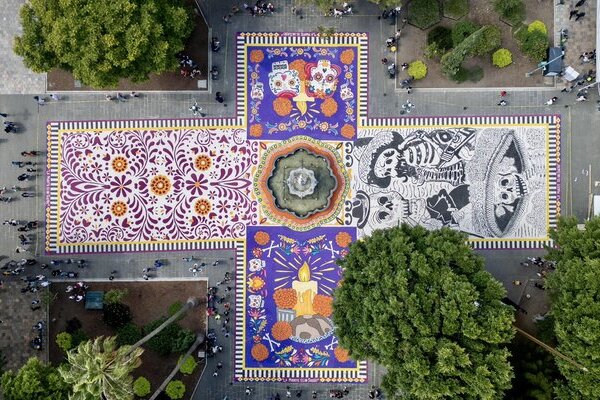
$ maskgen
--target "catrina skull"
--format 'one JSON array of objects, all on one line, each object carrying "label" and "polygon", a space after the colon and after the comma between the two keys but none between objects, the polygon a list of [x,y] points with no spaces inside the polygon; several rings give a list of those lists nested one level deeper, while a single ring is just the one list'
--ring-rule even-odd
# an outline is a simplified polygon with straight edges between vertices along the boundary
[{"label": "catrina skull", "polygon": [[331,64],[330,60],[320,60],[316,63],[310,63],[306,64],[305,69],[308,79],[307,94],[310,96],[323,99],[324,98],[331,97],[336,91],[338,82],[338,78],[341,72],[341,68],[339,66]]},{"label": "catrina skull", "polygon": [[301,84],[298,72],[295,70],[291,70],[287,70],[277,71],[269,73],[269,87],[275,96],[280,97],[292,98],[300,93],[300,84]]},{"label": "catrina skull", "polygon": [[494,185],[494,200],[496,215],[498,216],[502,216],[508,213],[513,213],[516,205],[516,202],[527,194],[527,183],[521,174],[517,173],[515,168],[515,170],[505,173],[498,173]]}]

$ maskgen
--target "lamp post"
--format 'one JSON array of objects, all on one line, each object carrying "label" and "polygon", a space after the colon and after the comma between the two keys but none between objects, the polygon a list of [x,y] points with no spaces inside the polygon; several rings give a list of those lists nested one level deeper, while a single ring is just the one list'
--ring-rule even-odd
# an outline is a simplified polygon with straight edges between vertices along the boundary
[{"label": "lamp post", "polygon": [[526,73],[525,74],[526,77],[529,77],[535,72],[546,67],[548,65],[555,61],[564,56],[564,50],[560,55],[549,61],[548,62],[544,61],[540,62],[540,64],[538,64],[538,68]]}]

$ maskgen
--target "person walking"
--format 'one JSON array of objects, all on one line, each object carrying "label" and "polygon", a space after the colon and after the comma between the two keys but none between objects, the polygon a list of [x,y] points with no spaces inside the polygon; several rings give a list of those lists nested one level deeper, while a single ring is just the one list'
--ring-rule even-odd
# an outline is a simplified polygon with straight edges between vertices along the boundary
[{"label": "person walking", "polygon": [[506,100],[502,99],[497,105],[502,106],[507,106],[507,104],[508,104]]},{"label": "person walking", "polygon": [[224,97],[223,97],[221,92],[216,92],[216,94],[215,98],[218,103],[223,104],[224,102]]},{"label": "person walking", "polygon": [[583,18],[586,14],[585,12],[580,12],[582,13],[577,13],[575,20],[576,22]]},{"label": "person walking", "polygon": [[6,113],[0,113],[0,116],[4,118],[7,118],[8,116],[8,114]]},{"label": "person walking", "polygon": [[35,101],[36,101],[39,106],[44,106],[45,104],[45,99],[41,97],[37,96],[35,96],[33,97]]},{"label": "person walking", "polygon": [[21,193],[21,196],[26,198],[29,197],[35,197],[35,193],[31,192],[25,192]]},{"label": "person walking", "polygon": [[578,9],[573,9],[575,10],[571,10],[569,16],[569,20],[570,20],[575,16],[577,15],[579,11]]}]

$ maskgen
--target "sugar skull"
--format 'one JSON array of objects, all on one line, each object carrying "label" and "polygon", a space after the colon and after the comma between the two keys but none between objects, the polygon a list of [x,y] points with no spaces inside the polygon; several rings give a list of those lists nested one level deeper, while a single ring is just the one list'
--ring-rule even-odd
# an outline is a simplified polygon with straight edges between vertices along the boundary
[{"label": "sugar skull", "polygon": [[354,95],[348,84],[343,84],[341,87],[340,91],[340,95],[341,99],[345,101],[354,98]]},{"label": "sugar skull", "polygon": [[252,272],[258,272],[264,269],[265,267],[265,261],[260,259],[254,258],[249,261],[249,270]]},{"label": "sugar skull", "polygon": [[248,304],[250,308],[262,308],[264,304],[264,301],[262,296],[258,295],[249,295],[248,298],[249,301]]},{"label": "sugar skull", "polygon": [[279,97],[280,96],[290,98],[294,97],[300,93],[300,86],[301,84],[299,74],[296,70],[290,70],[287,61],[282,61],[273,63],[272,67],[273,71],[269,75],[269,86],[274,95]]},{"label": "sugar skull", "polygon": [[259,82],[252,86],[251,93],[251,99],[254,100],[263,100],[264,98],[264,84]]},{"label": "sugar skull", "polygon": [[331,64],[330,60],[320,60],[316,63],[307,63],[305,67],[305,71],[308,77],[307,92],[310,96],[323,99],[324,98],[331,97],[336,91],[338,82],[338,78],[341,72],[341,68],[339,66]]}]

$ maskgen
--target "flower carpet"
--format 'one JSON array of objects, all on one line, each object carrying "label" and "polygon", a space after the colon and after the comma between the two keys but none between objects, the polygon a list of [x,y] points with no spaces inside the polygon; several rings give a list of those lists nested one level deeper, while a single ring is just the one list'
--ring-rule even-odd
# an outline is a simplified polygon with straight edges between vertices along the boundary
[{"label": "flower carpet", "polygon": [[[189,119],[130,121],[52,122],[48,123],[48,163],[46,189],[46,251],[51,254],[220,249],[235,249],[236,258],[234,378],[239,381],[322,382],[367,382],[366,362],[352,360],[337,340],[331,317],[332,296],[343,275],[335,260],[345,255],[351,242],[376,230],[405,223],[433,228],[448,227],[464,232],[472,246],[479,249],[538,248],[550,243],[547,230],[555,225],[560,209],[560,116],[552,115],[473,117],[368,118],[367,114],[367,35],[360,33],[339,33],[328,39],[309,33],[241,33],[237,35],[236,118],[224,119]],[[288,205],[291,183],[304,189],[310,173],[293,182],[276,179],[290,172],[279,164],[299,152],[308,152],[326,169],[315,176],[316,182],[330,182],[325,204],[296,215],[274,196],[276,186]],[[302,162],[293,170],[299,173],[312,166]],[[310,190],[298,198],[312,201]]]}]

